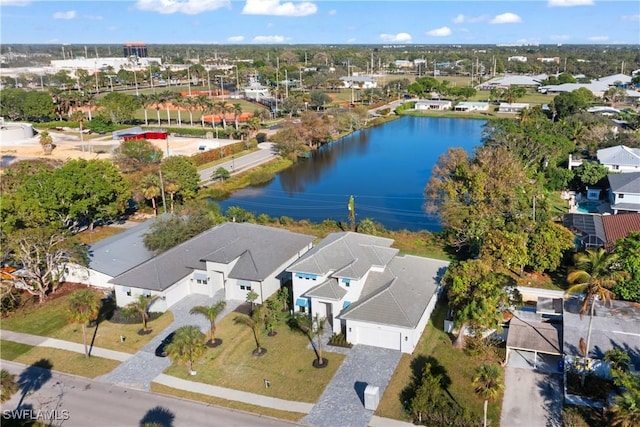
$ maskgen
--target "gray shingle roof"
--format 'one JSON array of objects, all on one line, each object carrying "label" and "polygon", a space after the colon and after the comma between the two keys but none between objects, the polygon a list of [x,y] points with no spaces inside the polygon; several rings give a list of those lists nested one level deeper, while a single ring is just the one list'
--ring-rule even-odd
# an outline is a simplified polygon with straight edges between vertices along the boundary
[{"label": "gray shingle roof", "polygon": [[329,278],[329,279],[305,292],[304,295],[306,297],[311,297],[327,299],[334,300],[340,300],[346,295],[347,291],[339,286],[337,279],[333,278]]},{"label": "gray shingle roof", "polygon": [[350,232],[343,232],[329,234],[322,242],[289,267],[288,270],[298,272],[319,275],[325,275],[333,272],[333,277],[342,277],[356,279],[363,277],[373,266],[385,267],[399,251],[390,247],[394,240],[385,238]]},{"label": "gray shingle roof", "polygon": [[114,277],[153,257],[153,252],[148,250],[142,242],[142,237],[153,224],[154,220],[149,220],[119,233],[101,240],[89,246],[89,255],[90,253],[89,268],[108,275]]},{"label": "gray shingle roof", "polygon": [[408,255],[395,257],[383,272],[371,272],[368,276],[360,299],[352,304],[341,313],[339,317],[343,319],[352,320],[410,328],[416,328],[431,298],[437,289],[440,280],[449,262]]},{"label": "gray shingle roof", "polygon": [[560,322],[552,322],[543,319],[535,320],[521,319],[517,317],[513,317],[509,323],[507,342],[507,347],[524,350],[534,350],[541,353],[558,355],[562,354],[561,346],[562,340],[562,326]]},{"label": "gray shingle roof", "polygon": [[607,175],[611,189],[615,193],[623,193],[640,194],[640,172],[629,172],[631,173],[611,174]]},{"label": "gray shingle roof", "polygon": [[247,280],[260,281],[265,279],[288,260],[312,243],[314,237],[285,230],[247,223],[223,223],[123,273],[111,280],[112,283],[145,289],[163,291],[196,269],[206,270],[206,261],[226,264],[238,258],[228,277]]}]

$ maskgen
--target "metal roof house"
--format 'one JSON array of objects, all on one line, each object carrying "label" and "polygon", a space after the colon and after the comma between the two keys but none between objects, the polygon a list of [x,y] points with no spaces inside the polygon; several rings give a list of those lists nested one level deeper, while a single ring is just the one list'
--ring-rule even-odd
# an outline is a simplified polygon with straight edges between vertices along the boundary
[{"label": "metal roof house", "polygon": [[391,248],[393,241],[389,239],[350,232],[332,233],[287,269],[293,276],[293,298],[297,311],[326,318],[334,333],[346,332],[347,342],[397,350],[407,353],[413,352],[436,303],[440,280],[449,262],[408,255],[399,255],[397,249]]},{"label": "metal roof house", "polygon": [[314,237],[284,230],[255,224],[227,222],[216,226],[161,254],[142,260],[127,262],[132,257],[126,245],[116,252],[112,251],[114,262],[113,276],[107,283],[114,288],[117,305],[124,306],[142,294],[160,297],[151,305],[153,311],[164,311],[189,294],[202,294],[211,297],[219,290],[224,290],[226,300],[245,300],[248,292],[252,290],[258,294],[257,303],[261,303],[280,288],[282,282],[287,279],[286,268],[311,248]]}]

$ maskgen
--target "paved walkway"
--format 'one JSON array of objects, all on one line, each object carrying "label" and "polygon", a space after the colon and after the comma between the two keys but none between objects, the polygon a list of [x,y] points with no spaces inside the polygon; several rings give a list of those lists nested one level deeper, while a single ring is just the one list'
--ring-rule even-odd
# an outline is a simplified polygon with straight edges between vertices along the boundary
[{"label": "paved walkway", "polygon": [[[155,350],[168,334],[182,326],[195,325],[207,332],[210,326],[208,321],[203,315],[192,315],[188,312],[193,306],[202,305],[211,305],[225,297],[222,289],[212,298],[202,295],[193,294],[187,296],[169,309],[174,315],[174,321],[165,330],[161,332],[133,356],[109,373],[95,379],[127,387],[145,390],[149,390],[151,383],[171,365],[170,359],[155,356]],[[218,320],[237,308],[243,301],[228,301],[225,310],[219,315]]]},{"label": "paved walkway", "polygon": [[[367,385],[377,386],[379,390],[379,397],[381,398],[401,357],[401,352],[363,345],[356,345],[349,352],[341,365],[307,417],[302,419],[302,423],[318,427],[332,427],[336,426],[347,427],[364,427],[369,426],[374,412],[364,408],[364,392]],[[377,417],[378,425],[390,425]]]},{"label": "paved walkway", "polygon": [[542,373],[532,369],[525,369],[506,366],[505,371],[505,388],[500,421],[500,425],[506,427],[526,426],[535,427],[560,427],[562,423],[562,396],[561,375]]},{"label": "paved walkway", "polygon": [[[35,335],[4,330],[0,330],[0,338],[4,340],[26,344],[34,346],[50,347],[84,354],[84,346],[83,344]],[[97,347],[90,347],[90,355],[124,362],[135,356],[128,353]]]}]

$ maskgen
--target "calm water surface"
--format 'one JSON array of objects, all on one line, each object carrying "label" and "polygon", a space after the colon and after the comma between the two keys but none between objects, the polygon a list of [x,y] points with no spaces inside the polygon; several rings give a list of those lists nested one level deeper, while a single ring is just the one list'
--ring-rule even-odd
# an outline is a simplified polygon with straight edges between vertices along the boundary
[{"label": "calm water surface", "polygon": [[481,144],[481,134],[485,120],[437,118],[404,117],[381,126],[364,130],[327,145],[312,154],[310,159],[300,159],[297,164],[277,175],[274,180],[265,186],[248,188],[234,192],[228,199],[218,202],[224,211],[230,206],[238,206],[257,214],[264,213],[272,217],[287,216],[297,220],[308,219],[315,223],[326,219],[348,221],[347,203],[350,195],[355,197],[356,221],[369,217],[389,229],[425,230],[436,231],[441,229],[438,218],[424,213],[422,206],[424,202],[423,191],[430,177],[432,168],[440,156],[450,147],[461,147],[469,151]]}]

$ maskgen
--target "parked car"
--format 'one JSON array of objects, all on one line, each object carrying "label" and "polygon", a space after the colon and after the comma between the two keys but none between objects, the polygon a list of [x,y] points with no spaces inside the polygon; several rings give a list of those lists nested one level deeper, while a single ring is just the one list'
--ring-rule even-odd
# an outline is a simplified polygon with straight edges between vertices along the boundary
[{"label": "parked car", "polygon": [[171,343],[174,337],[175,333],[175,331],[170,333],[167,337],[165,337],[155,351],[155,355],[159,357],[167,357],[166,346]]}]

